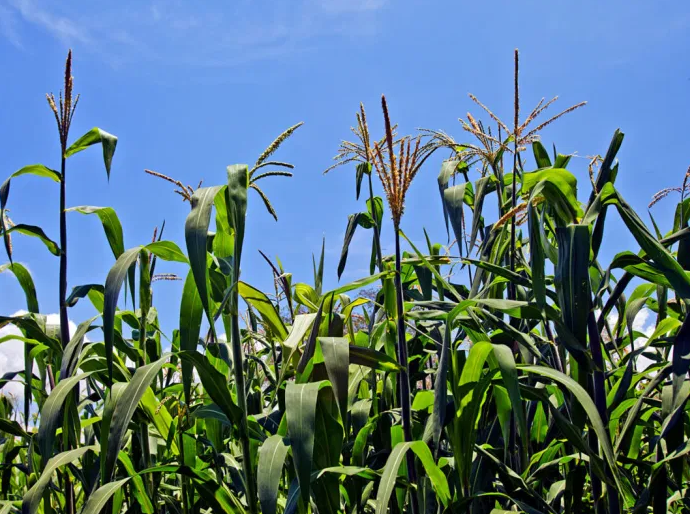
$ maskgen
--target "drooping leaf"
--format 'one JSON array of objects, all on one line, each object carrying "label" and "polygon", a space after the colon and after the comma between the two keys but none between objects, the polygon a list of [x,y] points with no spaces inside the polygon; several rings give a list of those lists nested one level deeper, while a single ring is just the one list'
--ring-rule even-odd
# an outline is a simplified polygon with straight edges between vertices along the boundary
[{"label": "drooping leaf", "polygon": [[669,282],[673,287],[678,295],[684,298],[690,298],[690,279],[683,268],[664,246],[661,242],[656,239],[634,211],[614,188],[609,181],[601,189],[598,195],[590,205],[583,219],[582,224],[590,224],[605,205],[615,205],[620,215],[628,229],[642,249],[655,263],[663,272]]},{"label": "drooping leaf", "polygon": [[[57,243],[50,239],[40,227],[26,224],[17,224],[5,230],[4,234],[9,236],[11,233],[16,232],[24,235],[38,238],[54,256],[60,256],[60,250]],[[11,261],[11,255],[8,254]]]},{"label": "drooping leaf", "polygon": [[61,182],[61,177],[60,173],[39,164],[35,164],[24,167],[10,175],[0,186],[0,230],[3,234],[4,243],[8,258],[12,261],[10,238],[6,224],[5,211],[10,191],[11,179],[21,175],[30,174],[51,179],[56,182]]},{"label": "drooping leaf", "polygon": [[365,347],[353,345],[349,345],[349,359],[351,364],[365,366],[379,371],[388,372],[399,372],[402,368],[394,358],[382,352]]},{"label": "drooping leaf", "polygon": [[74,211],[83,214],[96,214],[102,223],[103,229],[113,254],[116,259],[125,251],[124,243],[124,239],[122,227],[118,217],[114,209],[110,207],[80,206],[67,209],[66,212]]},{"label": "drooping leaf", "polygon": [[378,489],[377,500],[376,514],[386,514],[388,511],[388,506],[393,489],[395,488],[398,471],[407,451],[411,450],[415,453],[422,464],[438,498],[445,507],[450,499],[450,492],[447,480],[442,471],[438,468],[428,447],[423,441],[399,442],[393,449],[386,462]]},{"label": "drooping leaf", "polygon": [[177,245],[171,241],[164,241],[160,240],[144,246],[147,250],[156,256],[166,261],[181,262],[179,263],[190,264],[187,258]]},{"label": "drooping leaf", "polygon": [[117,137],[98,128],[94,127],[66,149],[64,157],[68,158],[77,153],[95,144],[102,143],[104,164],[108,178],[110,174],[112,160],[116,147],[118,141]]},{"label": "drooping leaf", "polygon": [[348,216],[348,222],[345,233],[340,258],[337,269],[338,279],[340,279],[343,273],[347,260],[350,245],[354,236],[357,226],[361,226],[364,228],[369,228],[374,225],[371,216],[367,213],[356,213]]},{"label": "drooping leaf", "polygon": [[26,267],[17,262],[0,265],[0,273],[7,271],[11,272],[17,280],[25,295],[26,300],[27,310],[32,313],[38,313],[39,309],[35,285],[30,273]]}]

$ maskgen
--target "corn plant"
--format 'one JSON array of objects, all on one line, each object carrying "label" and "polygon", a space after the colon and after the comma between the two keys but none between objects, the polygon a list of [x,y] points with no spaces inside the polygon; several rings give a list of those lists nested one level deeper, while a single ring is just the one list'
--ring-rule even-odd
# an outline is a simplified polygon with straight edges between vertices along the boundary
[{"label": "corn plant", "polygon": [[[470,99],[490,117],[484,123],[468,113],[459,142],[443,130],[422,130],[415,136],[398,136],[383,98],[384,134],[371,138],[363,105],[357,115],[356,142],[341,142],[334,167],[353,167],[357,200],[367,179],[366,208],[349,216],[336,276],[342,278],[356,229],[372,230],[370,275],[326,290],[323,244],[311,278],[294,276],[277,257],[256,260],[261,249],[246,247],[244,235],[253,228],[246,206],[253,188],[276,221],[278,217],[259,180],[290,175],[293,166],[272,157],[301,124],[288,128],[250,165],[232,165],[210,185],[193,187],[154,170],[146,173],[171,183],[189,207],[183,248],[163,238],[164,226],[148,241],[127,248],[118,216],[111,207],[66,207],[66,159],[100,142],[109,175],[117,138],[97,128],[69,144],[69,128],[78,98],[72,95],[71,53],[67,60],[63,94],[48,101],[59,125],[61,171],[34,164],[11,174],[0,187],[0,227],[8,260],[0,269],[13,275],[26,295],[26,314],[0,317],[0,327],[14,326],[22,335],[1,337],[0,344],[16,338],[24,345],[25,366],[0,378],[0,390],[13,380],[23,384],[24,402],[0,395],[0,513],[346,513],[499,512],[556,513],[688,512],[690,326],[686,315],[690,291],[688,171],[679,187],[670,184],[651,199],[648,226],[615,188],[627,164],[615,160],[625,136],[616,130],[604,154],[589,158],[590,181],[584,187],[568,168],[574,156],[548,152],[539,137],[548,125],[584,104],[577,104],[531,128],[552,101],[541,101],[521,122],[516,51],[512,128],[472,95]],[[67,212],[98,215],[115,259],[107,276],[67,289]],[[10,183],[28,173],[60,183],[60,241],[8,214]],[[60,324],[52,326],[40,311],[32,275],[13,249],[12,238],[36,236],[59,261]],[[424,222],[446,228],[447,240],[418,248],[403,230],[405,200],[416,188],[425,186],[430,156],[446,152],[436,184],[440,194],[439,209]],[[601,257],[609,217],[618,216],[637,244],[606,262]],[[156,307],[156,283],[181,277],[179,313],[159,313]],[[242,278],[242,267],[265,261],[276,287],[265,293]],[[89,301],[95,313],[68,333],[69,307]],[[654,204],[680,196],[671,223],[653,217]],[[383,255],[382,232],[391,219],[394,255]],[[172,333],[162,334],[159,319],[163,315],[180,319]]]}]

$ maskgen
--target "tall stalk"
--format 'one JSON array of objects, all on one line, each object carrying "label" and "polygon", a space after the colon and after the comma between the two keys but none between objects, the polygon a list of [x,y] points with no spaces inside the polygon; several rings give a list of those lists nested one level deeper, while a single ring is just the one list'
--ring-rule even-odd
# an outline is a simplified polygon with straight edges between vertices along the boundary
[{"label": "tall stalk", "polygon": [[[60,228],[59,283],[59,302],[60,338],[64,349],[70,340],[69,323],[66,300],[67,294],[67,234],[66,211],[66,155],[69,130],[71,122],[79,98],[78,94],[73,103],[72,92],[73,80],[71,68],[72,62],[71,50],[69,50],[65,65],[64,86],[64,93],[59,94],[59,109],[52,94],[46,95],[49,104],[55,116],[59,132],[61,153],[60,157],[61,165],[60,194],[59,217]],[[65,510],[67,514],[74,514],[75,510],[73,485],[68,472],[64,476],[65,488]],[[78,385],[74,393],[74,399],[77,400],[79,395]]]},{"label": "tall stalk", "polygon": [[[511,204],[511,212],[516,208],[517,173],[518,155],[519,112],[519,53],[516,47],[514,54],[514,119],[513,142],[514,146],[513,157]],[[510,265],[511,272],[515,272],[516,240],[516,217],[514,214],[511,219]],[[513,301],[516,297],[515,284],[511,283],[509,290]]]},{"label": "tall stalk", "polygon": [[[396,223],[395,228],[395,275],[394,282],[396,293],[396,323],[398,360],[402,367],[399,377],[400,404],[402,415],[403,436],[406,442],[413,441],[412,430],[411,403],[408,354],[404,316],[403,293],[401,275],[401,257],[399,227]],[[409,481],[413,484],[417,484],[417,477],[413,452],[408,451],[406,455]],[[419,510],[416,495],[412,492],[411,497],[412,511],[416,514]]]},{"label": "tall stalk", "polygon": [[[421,164],[418,158],[420,154],[420,139],[416,138],[413,150],[411,138],[405,137],[399,141],[398,156],[394,146],[393,133],[386,100],[383,95],[382,104],[385,126],[385,149],[388,155],[384,158],[382,147],[384,143],[375,142],[372,154],[372,161],[381,181],[391,211],[395,233],[395,273],[394,282],[396,294],[397,359],[401,369],[399,376],[399,402],[402,414],[403,437],[406,442],[412,441],[412,424],[408,357],[404,313],[404,302],[401,273],[400,228],[400,223],[404,209],[405,196]],[[407,452],[407,473],[409,482],[414,485],[417,481],[414,456]],[[411,509],[414,514],[419,513],[419,506],[414,492],[411,496]]]}]

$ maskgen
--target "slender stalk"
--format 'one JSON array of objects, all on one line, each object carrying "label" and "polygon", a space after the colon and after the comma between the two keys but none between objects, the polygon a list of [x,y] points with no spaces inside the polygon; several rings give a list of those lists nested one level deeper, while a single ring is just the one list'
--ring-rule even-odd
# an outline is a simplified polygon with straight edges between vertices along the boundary
[{"label": "slender stalk", "polygon": [[[150,264],[150,257],[147,250],[141,250],[139,258],[139,268],[140,272],[139,283],[139,304],[140,312],[139,335],[138,345],[141,353],[140,362],[140,367],[147,364],[146,335],[148,314],[151,304],[151,287]],[[142,461],[143,470],[151,466],[150,457],[149,430],[147,421],[142,421],[140,425],[139,435],[140,435],[142,451]],[[154,499],[154,483],[153,474],[148,474],[148,478],[146,481],[149,497]]]},{"label": "slender stalk", "polygon": [[[59,217],[60,227],[60,250],[59,273],[59,307],[60,329],[60,338],[64,349],[69,342],[70,337],[69,330],[69,323],[66,300],[67,292],[67,234],[66,211],[66,160],[65,156],[67,139],[67,133],[61,134],[61,168]],[[65,510],[66,514],[75,514],[75,502],[73,485],[69,473],[65,473]],[[79,388],[77,384],[74,391],[75,402],[78,398],[79,394]]]},{"label": "slender stalk", "polygon": [[255,482],[251,460],[251,450],[248,432],[247,412],[246,389],[243,365],[244,361],[240,331],[238,308],[238,291],[235,287],[233,294],[231,318],[231,334],[233,357],[235,385],[236,385],[238,406],[242,412],[241,424],[239,429],[242,448],[243,458],[243,468],[247,490],[247,501],[251,514],[256,514],[256,495]]},{"label": "slender stalk", "polygon": [[[181,482],[181,490],[182,510],[183,514],[189,514],[190,511],[189,506],[190,494],[188,477],[182,475]],[[184,437],[184,432],[180,429],[183,420],[183,416],[178,416],[179,443],[178,443],[180,451],[180,464],[184,466],[185,464]]]},{"label": "slender stalk", "polygon": [[[514,128],[513,135],[514,143],[511,200],[511,209],[515,209],[516,205],[517,175],[517,165],[519,129],[519,81],[518,77],[519,69],[519,56],[518,49],[515,49],[514,58]],[[515,272],[516,236],[516,216],[511,217],[511,236],[510,267],[511,271]],[[515,284],[511,283],[509,290],[513,301],[516,297]]]},{"label": "slender stalk", "polygon": [[[399,374],[400,403],[402,414],[403,437],[406,442],[412,441],[412,427],[410,393],[409,368],[404,315],[403,296],[401,276],[401,259],[399,227],[396,223],[395,230],[395,279],[397,318],[397,340],[398,360],[402,368]],[[417,481],[414,456],[411,452],[407,452],[407,473],[409,482],[414,485]],[[412,492],[411,497],[412,513],[418,514],[419,510],[416,494]]]}]

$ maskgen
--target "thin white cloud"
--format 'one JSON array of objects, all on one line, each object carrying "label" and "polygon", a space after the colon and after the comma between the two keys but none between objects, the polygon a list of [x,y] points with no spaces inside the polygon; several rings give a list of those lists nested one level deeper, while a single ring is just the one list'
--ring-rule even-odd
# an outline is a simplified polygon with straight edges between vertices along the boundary
[{"label": "thin white cloud", "polygon": [[13,11],[7,7],[0,5],[0,35],[3,37],[13,45],[19,49],[24,49],[18,30],[18,22],[17,17]]},{"label": "thin white cloud", "polygon": [[27,22],[38,25],[49,32],[64,43],[70,43],[74,42],[83,43],[89,43],[92,39],[83,28],[69,17],[60,15],[43,8],[33,0],[11,0],[10,4],[21,16]]},{"label": "thin white cloud", "polygon": [[178,0],[123,3],[113,7],[98,3],[81,1],[56,3],[45,0],[0,0],[0,34],[17,47],[29,47],[26,31],[39,28],[64,43],[85,51],[96,52],[113,66],[129,63],[156,62],[168,65],[231,66],[308,50],[314,39],[320,37],[357,37],[372,33],[372,21],[389,0],[305,0],[277,1],[264,9],[246,0],[216,6],[209,4],[198,5]]},{"label": "thin white cloud", "polygon": [[377,10],[381,8],[386,4],[386,0],[328,0],[326,1],[314,3],[325,11],[333,13],[356,12],[358,13]]}]

